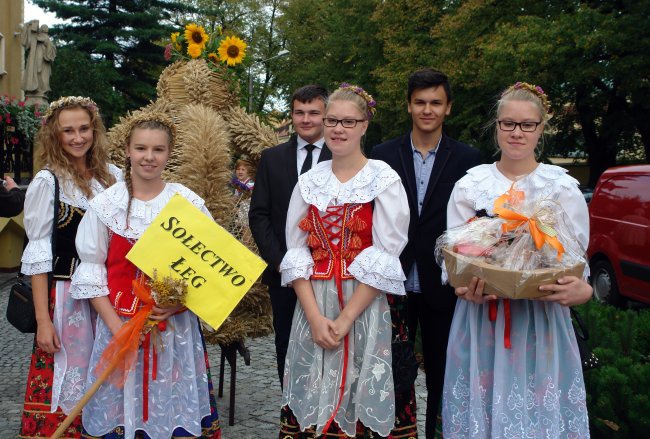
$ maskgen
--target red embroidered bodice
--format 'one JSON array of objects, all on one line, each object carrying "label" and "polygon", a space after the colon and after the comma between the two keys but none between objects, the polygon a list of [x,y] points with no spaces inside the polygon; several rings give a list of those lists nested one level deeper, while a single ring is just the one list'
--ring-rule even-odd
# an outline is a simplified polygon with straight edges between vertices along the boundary
[{"label": "red embroidered bodice", "polygon": [[125,257],[135,243],[115,233],[111,233],[106,263],[108,281],[109,297],[114,308],[119,315],[132,317],[140,307],[140,301],[133,292],[132,281],[141,273],[137,267]]},{"label": "red embroidered bodice", "polygon": [[318,209],[311,204],[307,216],[298,224],[301,229],[308,232],[307,243],[310,248],[314,262],[314,268],[311,279],[330,279],[338,273],[341,279],[350,279],[354,277],[348,273],[348,267],[359,253],[364,249],[372,245],[372,215],[373,211],[371,203],[362,204],[345,204],[341,206],[329,206],[323,216],[320,215]]}]

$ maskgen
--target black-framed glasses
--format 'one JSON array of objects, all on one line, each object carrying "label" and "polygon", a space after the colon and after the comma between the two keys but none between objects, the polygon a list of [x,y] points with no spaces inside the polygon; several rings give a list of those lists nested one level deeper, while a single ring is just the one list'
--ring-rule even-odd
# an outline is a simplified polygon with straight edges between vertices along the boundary
[{"label": "black-framed glasses", "polygon": [[356,127],[357,123],[365,121],[367,119],[339,119],[328,117],[322,119],[325,126],[330,127],[336,127],[340,123],[345,128],[352,128]]},{"label": "black-framed glasses", "polygon": [[497,120],[499,128],[503,131],[514,131],[518,125],[520,127],[521,131],[526,132],[534,132],[537,128],[542,122],[518,122],[503,120]]}]

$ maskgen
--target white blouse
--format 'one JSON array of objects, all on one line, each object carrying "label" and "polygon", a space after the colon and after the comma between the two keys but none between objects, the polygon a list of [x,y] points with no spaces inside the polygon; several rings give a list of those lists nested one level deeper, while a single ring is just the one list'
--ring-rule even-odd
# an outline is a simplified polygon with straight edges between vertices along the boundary
[{"label": "white blouse", "polygon": [[167,183],[161,193],[151,200],[145,202],[135,198],[132,199],[128,224],[126,211],[128,202],[128,191],[125,183],[121,182],[114,185],[110,188],[97,196],[90,203],[90,208],[86,213],[79,226],[76,238],[76,246],[81,262],[73,275],[71,293],[74,298],[79,299],[105,296],[109,294],[106,268],[105,264],[107,257],[110,238],[109,231],[129,239],[136,240],[141,236],[154,219],[177,192],[198,208],[211,219],[213,218],[205,206],[205,202],[195,193],[181,184],[175,183]]},{"label": "white blouse", "polygon": [[[26,193],[24,211],[24,224],[29,242],[23,253],[21,272],[27,275],[46,273],[52,271],[52,259],[51,244],[54,198],[54,178],[48,170],[40,170],[30,184]],[[71,206],[86,210],[88,209],[90,201],[71,180],[59,178],[59,200]],[[106,189],[94,178],[89,182],[94,197]],[[108,164],[109,171],[118,181],[122,181],[122,171],[114,165]]]},{"label": "white blouse", "polygon": [[308,172],[300,176],[292,195],[288,210],[286,228],[287,252],[280,266],[282,285],[287,285],[297,278],[309,279],[313,271],[314,262],[307,241],[307,232],[299,228],[298,224],[307,214],[310,205],[314,205],[323,215],[328,206],[350,203],[366,203],[374,200],[372,227],[372,246],[364,249],[354,260],[347,270],[359,281],[387,293],[405,295],[404,284],[405,277],[398,257],[407,244],[410,214],[406,192],[397,173],[383,161],[371,160],[349,181],[341,183],[331,170],[331,160],[318,163]]}]

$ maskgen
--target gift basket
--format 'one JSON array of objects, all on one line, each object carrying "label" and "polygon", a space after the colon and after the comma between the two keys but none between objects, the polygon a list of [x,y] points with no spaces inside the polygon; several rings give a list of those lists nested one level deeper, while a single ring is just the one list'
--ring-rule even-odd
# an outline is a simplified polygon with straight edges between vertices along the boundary
[{"label": "gift basket", "polygon": [[465,224],[446,231],[436,242],[436,260],[446,273],[449,284],[455,287],[467,286],[475,275],[486,282],[484,293],[512,299],[528,299],[550,294],[537,289],[540,285],[554,283],[563,276],[572,275],[582,278],[586,263],[585,249],[581,248],[575,236],[572,225],[560,203],[542,195],[545,191],[532,189],[526,192],[515,190],[515,182],[510,189],[494,201],[493,216],[478,216],[471,219]]}]

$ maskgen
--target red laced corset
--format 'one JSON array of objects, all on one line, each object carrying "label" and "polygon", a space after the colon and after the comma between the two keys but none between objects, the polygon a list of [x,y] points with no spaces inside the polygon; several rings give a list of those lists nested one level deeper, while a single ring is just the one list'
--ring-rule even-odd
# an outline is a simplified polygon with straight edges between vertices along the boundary
[{"label": "red laced corset", "polygon": [[341,206],[332,206],[328,207],[322,217],[315,206],[310,206],[307,216],[300,221],[299,227],[303,230],[308,232],[307,243],[311,250],[314,263],[314,270],[311,279],[329,279],[334,276],[341,279],[352,279],[347,267],[362,250],[372,245],[372,207],[370,203],[363,204],[345,204]]}]

